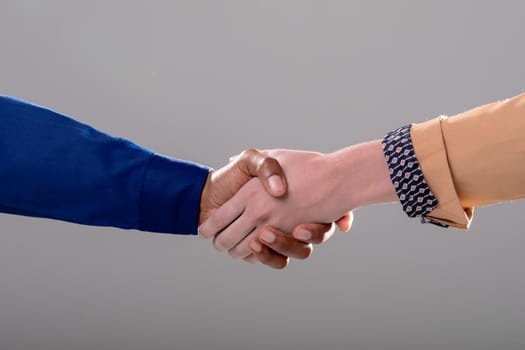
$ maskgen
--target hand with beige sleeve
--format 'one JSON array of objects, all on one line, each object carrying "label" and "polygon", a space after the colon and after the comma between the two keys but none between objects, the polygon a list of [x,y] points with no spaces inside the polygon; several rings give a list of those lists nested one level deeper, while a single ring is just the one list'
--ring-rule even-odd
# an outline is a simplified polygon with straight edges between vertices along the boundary
[{"label": "hand with beige sleeve", "polygon": [[252,241],[264,226],[273,226],[289,233],[300,222],[334,222],[353,209],[370,204],[395,201],[397,198],[390,179],[380,140],[366,143],[352,146],[334,153],[328,154],[301,151],[283,150],[265,151],[265,154],[278,160],[283,168],[289,188],[289,193],[283,198],[274,198],[266,194],[259,180],[249,182],[232,198],[211,215],[209,219],[199,227],[200,235],[205,238],[214,237],[214,246],[221,251],[229,251],[231,256],[242,258],[261,247],[257,241]]},{"label": "hand with beige sleeve", "polygon": [[332,222],[353,209],[377,203],[398,202],[409,217],[420,217],[423,222],[430,222],[446,227],[468,228],[472,220],[474,207],[518,199],[525,198],[525,93],[513,98],[484,105],[450,117],[441,116],[422,123],[405,126],[389,133],[382,139],[354,145],[330,154],[287,150],[265,151],[267,155],[277,159],[284,169],[289,188],[288,194],[281,198],[273,198],[266,193],[259,180],[252,179],[233,197],[210,216],[200,227],[200,236],[213,239],[214,245],[219,251],[228,251],[233,257],[245,257],[260,250],[266,234],[261,230],[265,226],[272,226],[288,232],[301,222]]}]

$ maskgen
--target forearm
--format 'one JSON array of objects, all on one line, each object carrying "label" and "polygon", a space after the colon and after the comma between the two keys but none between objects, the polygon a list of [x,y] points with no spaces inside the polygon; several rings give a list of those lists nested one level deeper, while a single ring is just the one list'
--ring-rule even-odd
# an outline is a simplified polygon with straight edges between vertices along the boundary
[{"label": "forearm", "polygon": [[442,129],[450,166],[460,200],[465,207],[482,205],[525,197],[525,94],[508,100],[494,103],[469,111],[442,121]]},{"label": "forearm", "polygon": [[333,176],[338,179],[340,192],[338,193],[339,198],[331,198],[329,199],[340,203],[345,212],[361,207],[374,204],[394,202],[399,200],[395,191],[392,183],[380,140],[376,140],[347,147],[327,155],[327,161],[331,164]]},{"label": "forearm", "polygon": [[510,99],[478,107],[449,118],[443,117],[412,125],[411,136],[415,152],[428,185],[437,198],[439,204],[428,216],[438,221],[462,228],[468,227],[472,217],[473,207],[502,201],[506,201],[525,197],[525,182],[522,177],[525,172],[524,156],[525,150],[525,93]]},{"label": "forearm", "polygon": [[160,232],[181,233],[196,233],[200,195],[208,170],[195,164],[161,156],[128,141],[108,135],[53,111],[19,100],[0,96],[0,201],[0,212],[57,219],[90,225],[98,225]]}]

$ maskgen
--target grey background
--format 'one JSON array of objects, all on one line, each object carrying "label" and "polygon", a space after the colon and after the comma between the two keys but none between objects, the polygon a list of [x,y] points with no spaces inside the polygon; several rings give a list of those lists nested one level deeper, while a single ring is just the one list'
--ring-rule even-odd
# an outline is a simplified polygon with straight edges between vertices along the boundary
[{"label": "grey background", "polygon": [[[147,1],[0,1],[0,91],[57,109],[105,131],[125,137],[158,152],[218,167],[246,147],[286,147],[330,152],[347,145],[379,137],[395,127],[445,114],[451,115],[483,103],[522,93],[525,74],[524,1]],[[0,348],[5,349],[352,349],[525,349],[525,238],[522,227],[525,201],[477,209],[471,231],[445,230],[406,218],[397,204],[360,209],[350,234],[338,234],[305,262],[294,261],[285,272],[241,263],[215,252],[209,242],[195,238],[82,226],[52,221],[0,215]]]}]

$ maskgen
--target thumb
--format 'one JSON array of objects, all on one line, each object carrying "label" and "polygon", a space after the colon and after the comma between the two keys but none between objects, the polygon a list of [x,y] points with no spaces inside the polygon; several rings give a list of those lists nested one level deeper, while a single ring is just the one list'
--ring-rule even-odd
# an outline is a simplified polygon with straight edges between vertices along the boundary
[{"label": "thumb", "polygon": [[240,170],[251,177],[258,177],[269,194],[275,197],[280,197],[285,195],[287,191],[287,185],[283,169],[277,160],[264,154],[263,152],[257,149],[249,149],[242,152],[238,158],[234,160],[237,164]]}]

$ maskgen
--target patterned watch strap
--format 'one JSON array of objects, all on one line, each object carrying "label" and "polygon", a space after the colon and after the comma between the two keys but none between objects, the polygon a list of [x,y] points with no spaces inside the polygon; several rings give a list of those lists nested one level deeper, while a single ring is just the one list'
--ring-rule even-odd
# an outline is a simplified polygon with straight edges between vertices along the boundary
[{"label": "patterned watch strap", "polygon": [[405,212],[409,217],[422,217],[422,222],[430,222],[424,217],[438,206],[438,201],[431,191],[424,177],[418,161],[415,154],[410,134],[411,124],[388,133],[382,140],[383,151],[390,171],[390,176],[395,189]]}]

